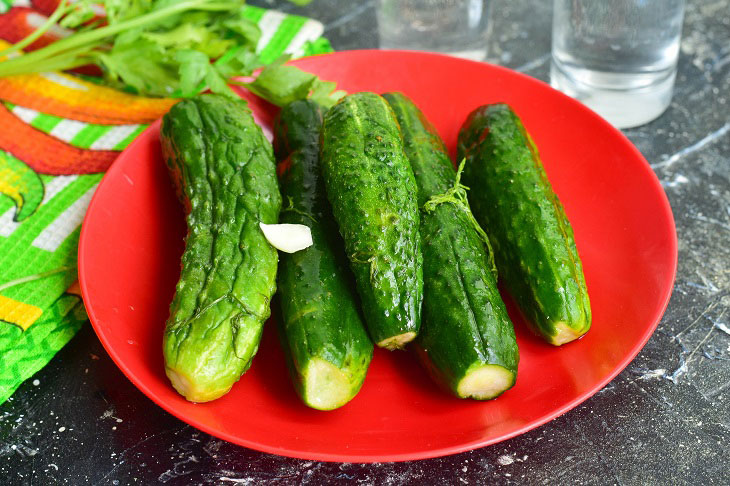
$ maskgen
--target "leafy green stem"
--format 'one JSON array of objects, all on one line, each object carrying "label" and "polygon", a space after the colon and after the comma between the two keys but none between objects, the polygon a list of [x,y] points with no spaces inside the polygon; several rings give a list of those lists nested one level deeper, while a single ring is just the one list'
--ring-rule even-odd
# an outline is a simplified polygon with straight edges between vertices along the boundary
[{"label": "leafy green stem", "polygon": [[29,65],[23,65],[11,64],[7,67],[4,63],[0,63],[0,77],[21,74],[66,70],[88,64],[94,60],[93,52],[90,52],[88,46],[82,46],[41,62]]},{"label": "leafy green stem", "polygon": [[44,66],[35,66],[50,57],[69,50],[86,46],[90,49],[98,46],[98,42],[124,31],[142,27],[158,22],[173,15],[189,10],[224,11],[240,6],[238,2],[210,2],[206,0],[187,0],[169,6],[134,18],[100,28],[82,32],[64,39],[59,40],[47,46],[20,57],[5,61],[0,64],[0,77],[23,72],[30,72],[28,68],[24,71],[21,67],[32,66],[32,72],[47,70]]},{"label": "leafy green stem", "polygon": [[440,205],[446,203],[451,203],[465,213],[472,226],[486,246],[488,253],[488,257],[491,271],[496,275],[497,270],[494,261],[494,253],[488,237],[486,233],[476,220],[469,206],[467,192],[470,188],[460,183],[461,177],[465,164],[465,157],[460,163],[457,172],[454,184],[451,188],[442,194],[434,195],[424,204],[423,209],[426,213],[431,213]]},{"label": "leafy green stem", "polygon": [[315,223],[318,221],[310,214],[297,208],[294,203],[292,197],[288,197],[288,206],[281,209],[280,213],[287,212],[292,212],[298,214],[311,220]]},{"label": "leafy green stem", "polygon": [[70,11],[70,8],[67,0],[62,0],[50,17],[40,26],[25,38],[13,45],[3,50],[0,50],[0,58],[21,50],[33,43],[52,27],[57,24],[60,19]]}]

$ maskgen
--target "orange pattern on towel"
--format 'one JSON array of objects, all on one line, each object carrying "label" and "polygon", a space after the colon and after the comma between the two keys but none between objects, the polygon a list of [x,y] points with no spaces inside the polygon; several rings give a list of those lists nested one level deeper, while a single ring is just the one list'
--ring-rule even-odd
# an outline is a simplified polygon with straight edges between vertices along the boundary
[{"label": "orange pattern on towel", "polygon": [[3,105],[0,109],[0,147],[24,162],[36,172],[54,175],[84,174],[104,172],[118,155],[118,152],[107,150],[85,150],[74,147],[42,132],[25,123],[8,110]]},{"label": "orange pattern on towel", "polygon": [[59,74],[54,75],[70,80],[68,84],[77,86],[72,88],[47,79],[41,73],[0,78],[0,99],[28,108],[48,114],[89,123],[113,125],[150,123],[163,116],[177,100],[168,98],[147,98],[128,94],[80,80],[69,75]]},{"label": "orange pattern on towel", "polygon": [[[178,100],[171,98],[149,98],[126,93],[107,87],[98,85],[67,74],[59,73],[49,74],[31,74],[11,76],[0,79],[0,99],[44,113],[89,123],[110,125],[150,123],[162,117]],[[0,50],[10,45],[0,39]]]}]

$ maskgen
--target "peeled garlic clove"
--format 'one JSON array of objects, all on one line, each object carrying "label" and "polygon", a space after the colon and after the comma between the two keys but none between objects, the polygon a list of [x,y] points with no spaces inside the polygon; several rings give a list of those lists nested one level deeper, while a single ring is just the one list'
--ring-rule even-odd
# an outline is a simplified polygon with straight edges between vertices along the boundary
[{"label": "peeled garlic clove", "polygon": [[293,253],[307,248],[313,244],[310,228],[308,226],[299,224],[270,224],[258,223],[264,235],[270,244],[282,252]]}]

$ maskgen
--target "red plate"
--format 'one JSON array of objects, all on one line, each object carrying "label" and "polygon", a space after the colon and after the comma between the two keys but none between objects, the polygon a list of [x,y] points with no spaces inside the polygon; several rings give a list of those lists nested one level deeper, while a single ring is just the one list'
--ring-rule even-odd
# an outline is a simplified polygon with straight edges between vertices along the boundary
[{"label": "red plate", "polygon": [[[270,453],[310,459],[365,462],[411,460],[445,455],[492,444],[532,429],[577,406],[605,385],[635,357],[656,327],[668,303],[676,271],[677,243],[672,212],[659,182],[639,151],[617,130],[576,101],[531,78],[499,67],[427,53],[367,51],[350,51],[304,59],[294,63],[350,92],[399,90],[411,97],[434,123],[453,154],[458,130],[467,113],[483,103],[508,102],[518,112],[539,148],[550,179],[572,222],[593,308],[593,328],[582,340],[556,349],[531,336],[511,306],[521,354],[517,386],[490,403],[455,399],[435,387],[410,353],[377,351],[360,394],[344,408],[330,412],[313,411],[300,403],[291,386],[271,321],[252,367],[226,396],[209,404],[189,404],[174,391],[164,375],[161,348],[162,334],[179,269],[185,224],[160,155],[159,122],[148,128],[115,162],[99,186],[86,214],[79,249],[79,272],[84,299],[92,323],[103,345],[128,378],[155,402],[185,422],[225,440]],[[275,110],[245,94],[262,125],[270,123]]]}]

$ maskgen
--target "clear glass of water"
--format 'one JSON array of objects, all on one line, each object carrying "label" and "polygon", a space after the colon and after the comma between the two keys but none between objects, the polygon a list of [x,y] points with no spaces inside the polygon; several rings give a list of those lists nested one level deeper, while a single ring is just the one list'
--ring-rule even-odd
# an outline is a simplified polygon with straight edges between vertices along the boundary
[{"label": "clear glass of water", "polygon": [[400,49],[433,51],[480,61],[484,60],[487,54],[488,18],[489,0],[377,0],[377,15],[379,27],[380,47],[384,49]]},{"label": "clear glass of water", "polygon": [[551,84],[567,94],[580,100],[618,128],[627,128],[645,124],[661,115],[669,105],[673,91],[685,4],[684,0],[554,0],[551,76]]}]

